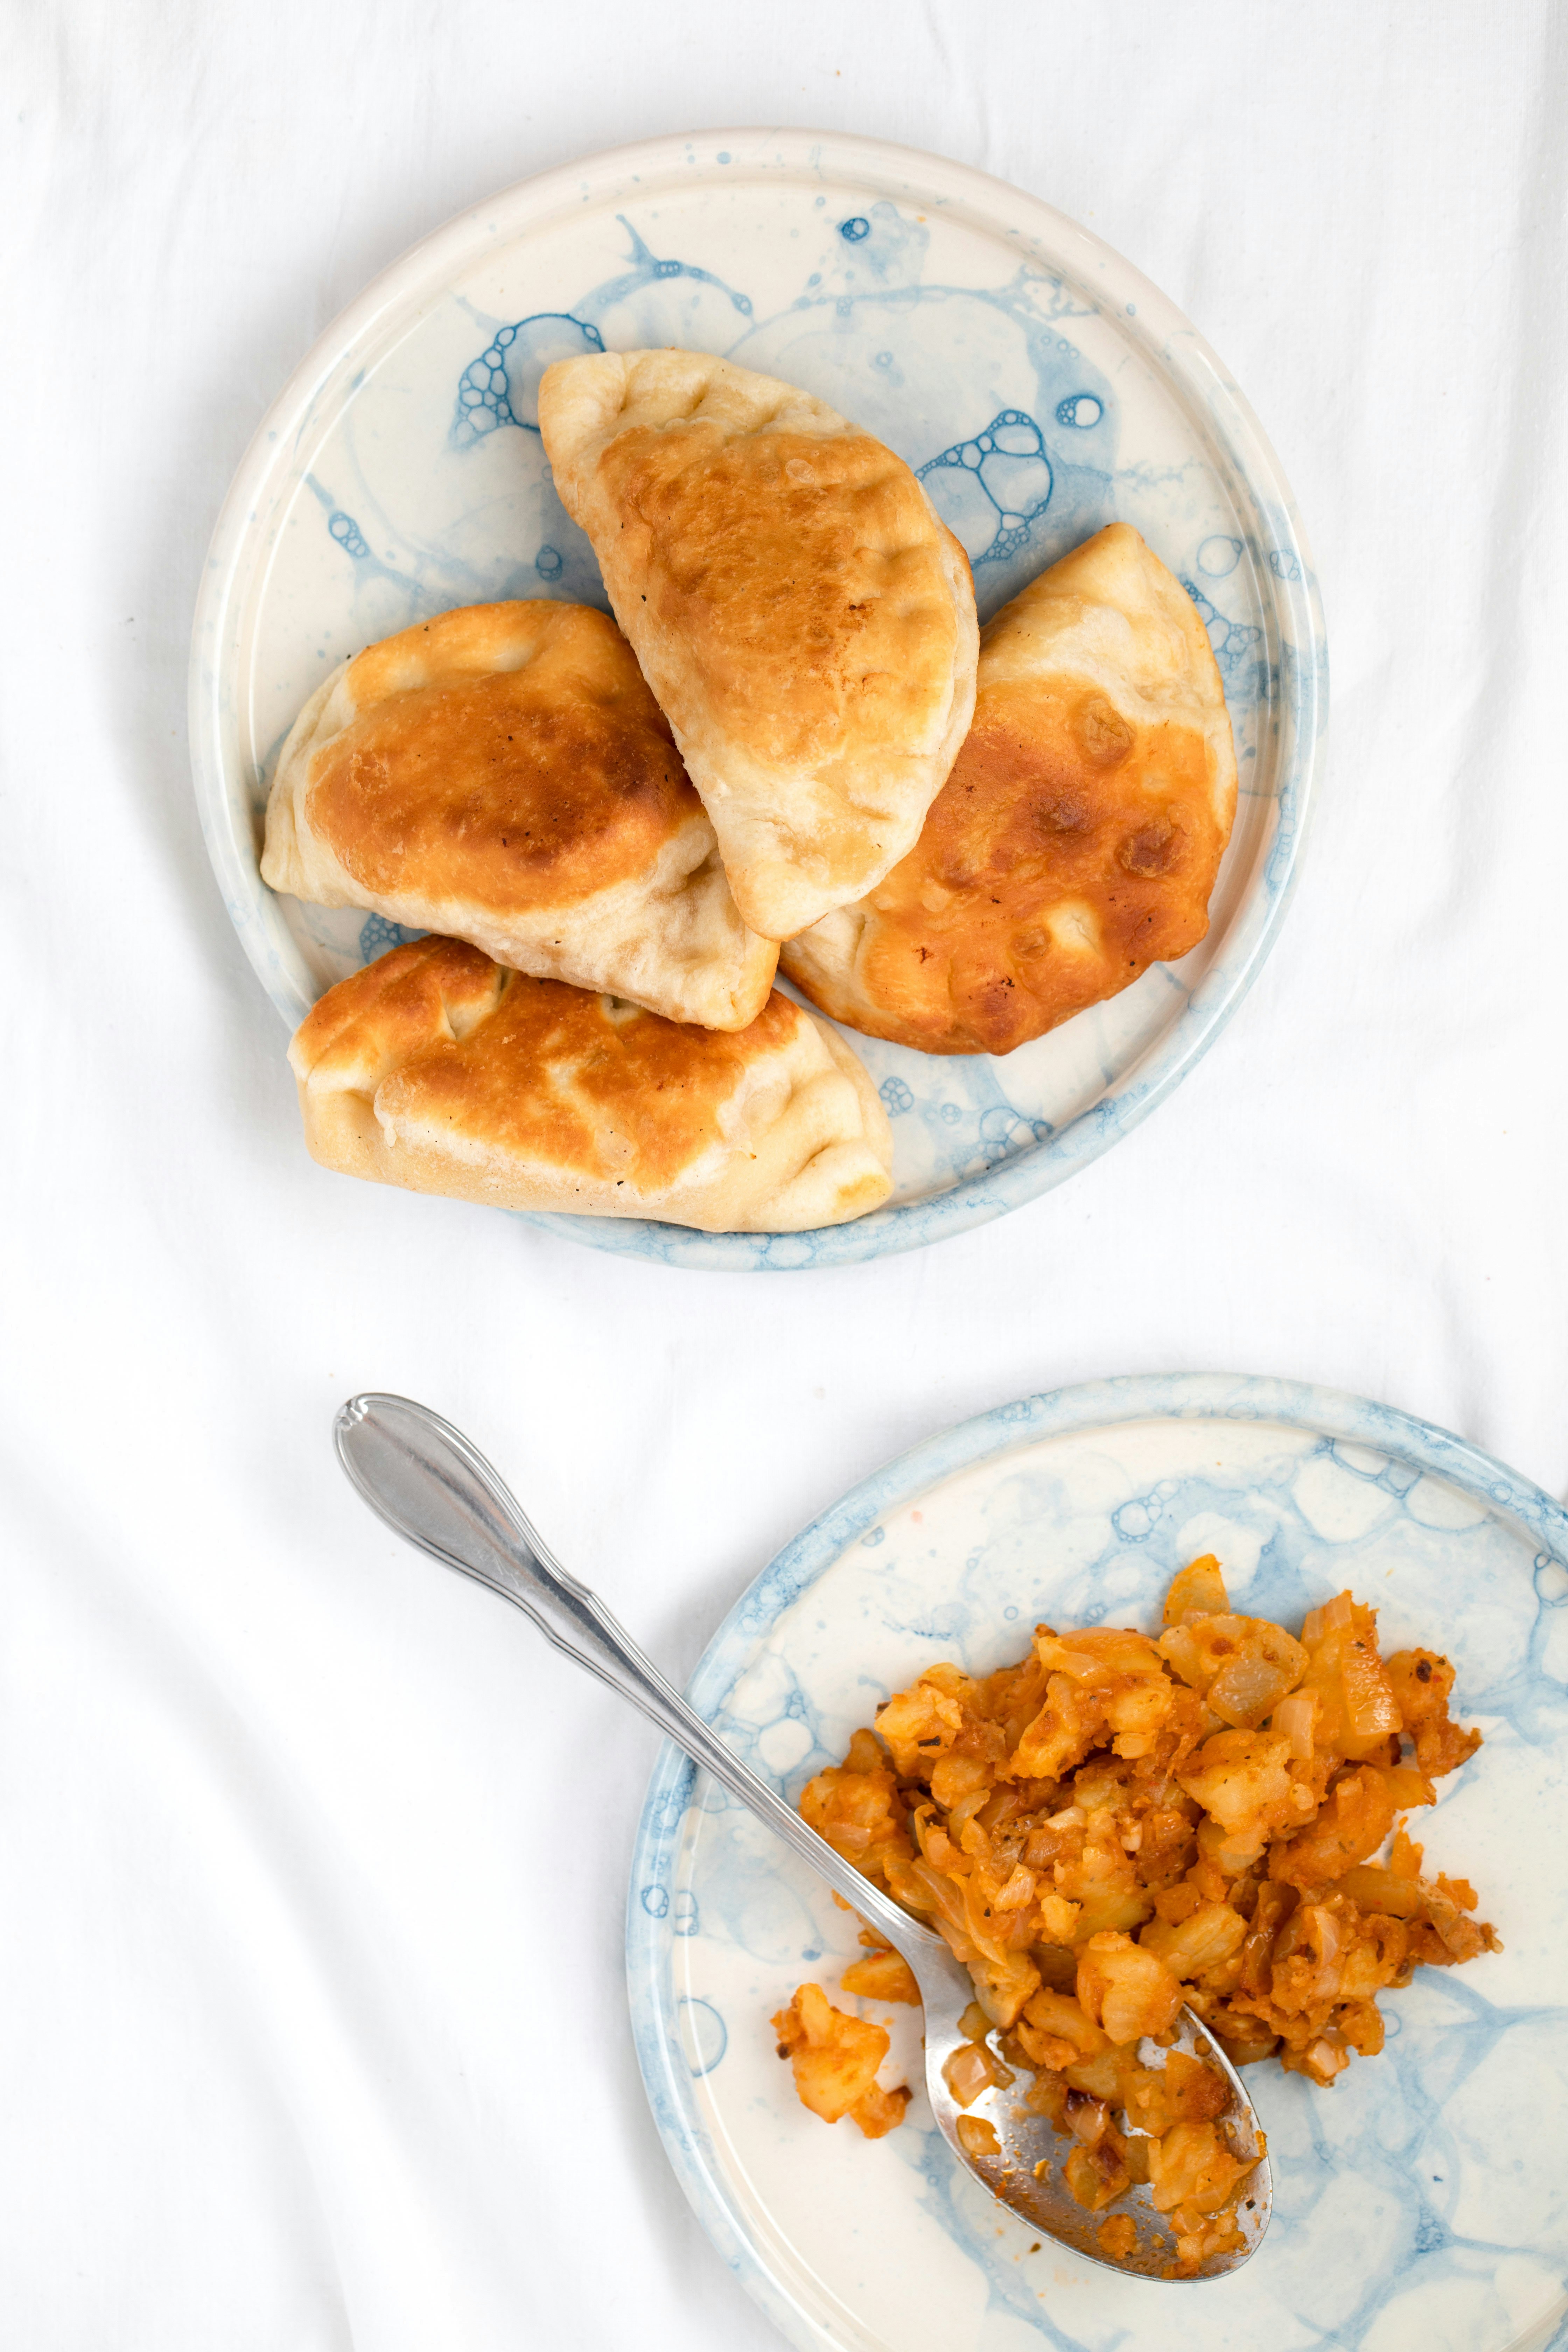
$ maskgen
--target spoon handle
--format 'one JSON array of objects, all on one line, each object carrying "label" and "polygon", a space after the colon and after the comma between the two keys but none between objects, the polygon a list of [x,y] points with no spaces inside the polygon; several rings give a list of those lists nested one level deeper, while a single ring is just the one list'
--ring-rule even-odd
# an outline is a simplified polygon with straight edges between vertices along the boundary
[{"label": "spoon handle", "polygon": [[597,1596],[560,1567],[489,1465],[463,1435],[426,1407],[393,1394],[363,1393],[350,1399],[336,1417],[333,1438],[342,1465],[363,1499],[394,1531],[445,1565],[474,1579],[522,1609],[552,1645],[637,1708],[817,1872],[848,1904],[898,1946],[946,1952],[946,1946],[872,1885],[751,1770],[710,1726],[693,1711],[626,1634]]}]

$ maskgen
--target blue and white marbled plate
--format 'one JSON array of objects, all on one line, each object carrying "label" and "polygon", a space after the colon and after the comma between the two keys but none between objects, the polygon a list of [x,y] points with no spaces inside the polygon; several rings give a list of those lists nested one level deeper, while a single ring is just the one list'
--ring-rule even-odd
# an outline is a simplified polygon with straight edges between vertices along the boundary
[{"label": "blue and white marbled plate", "polygon": [[648,1222],[546,1217],[552,1229],[596,1246],[687,1266],[784,1268],[848,1262],[921,1244],[1015,1207],[1091,1160],[1162,1099],[1213,1041],[1271,945],[1289,892],[1326,720],[1326,652],[1311,566],[1287,485],[1243,397],[1184,317],[1126,262],[1047,205],[962,166],[879,142],[804,132],[740,131],[651,142],[520,184],[445,228],[396,263],[329,331],[270,410],[224,506],[202,585],[193,651],[191,733],[203,827],[234,923],[261,978],[291,1027],[326,987],[407,935],[384,919],[277,898],[259,881],[258,847],[268,785],[285,732],[309,693],[346,654],[436,611],[464,602],[544,594],[605,604],[594,556],[553,493],[536,425],[537,381],[549,361],[570,352],[674,343],[713,350],[808,387],[883,437],[912,464],[972,556],[983,618],[1054,559],[1112,519],[1131,520],[1186,584],[1206,623],[1230,700],[1242,783],[1235,835],[1218,882],[1209,937],[1192,955],[1008,1057],[935,1057],[856,1037],[893,1118],[895,1193],[887,1207],[852,1224],[803,1236],[710,1236]]},{"label": "blue and white marbled plate", "polygon": [[[1241,2273],[1189,2290],[1125,2280],[1030,2237],[954,2167],[919,2091],[902,2127],[877,2144],[807,2115],[776,2058],[767,2019],[808,1976],[831,1984],[856,1949],[856,1928],[816,1879],[672,1748],[662,1752],[642,1820],[628,1905],[628,1979],[637,2051],[657,2122],[682,2185],[718,2249],[792,2344],[813,2352],[1136,2352],[1195,2341],[1211,2352],[1539,2352],[1568,2345],[1568,1513],[1535,1487],[1448,1433],[1374,1403],[1283,1381],[1178,1374],[1093,1383],[1009,1404],[931,1441],[867,1481],[782,1552],[737,1603],[693,1676],[692,1702],[791,1801],[889,1693],[940,1656],[982,1673],[1025,1652],[1034,1622],[1156,1623],[1166,1580],[1194,1554],[1216,1551],[1240,1606],[1289,1622],[1346,1584],[1378,1609],[1384,1644],[1432,1643],[1456,1660],[1458,1714],[1482,1726],[1486,1745],[1415,1824],[1433,1866],[1470,1877],[1506,1950],[1384,1997],[1388,2047],[1324,2093],[1268,2065],[1247,2075],[1268,2138],[1278,2201],[1264,2247]],[[900,2011],[891,2056],[919,2084],[919,2012]]]}]

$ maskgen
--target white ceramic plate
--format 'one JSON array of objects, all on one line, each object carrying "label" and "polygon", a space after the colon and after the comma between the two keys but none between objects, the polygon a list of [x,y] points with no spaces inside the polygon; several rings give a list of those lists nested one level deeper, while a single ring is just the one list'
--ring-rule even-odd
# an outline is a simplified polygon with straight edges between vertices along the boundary
[{"label": "white ceramic plate", "polygon": [[[1025,2352],[1043,2340],[1074,2352],[1165,2352],[1173,2341],[1237,2352],[1537,2352],[1568,2342],[1568,1513],[1526,1481],[1444,1432],[1370,1402],[1282,1382],[1204,1375],[1112,1381],[1022,1401],[945,1433],[866,1482],[784,1551],[736,1605],[696,1671],[692,1702],[791,1801],[887,1696],[939,1656],[981,1674],[1023,1654],[1036,1621],[1155,1624],[1166,1581],[1194,1554],[1214,1549],[1242,1607],[1290,1622],[1345,1584],[1379,1609],[1383,1642],[1439,1646],[1458,1665],[1456,1713],[1483,1727],[1486,1745],[1415,1821],[1431,1866],[1471,1878],[1507,1948],[1384,1997],[1388,2047],[1324,2092],[1266,2064],[1247,2077],[1268,2137],[1277,2204],[1263,2248],[1233,2277],[1179,2290],[1109,2274],[1015,2224],[952,2162],[919,2091],[904,2125],[877,2144],[807,2115],[776,2058],[768,2018],[807,1977],[831,1984],[857,1948],[855,1927],[810,1873],[671,1748],[656,1768],[633,1864],[627,1970],[638,2053],[658,2126],[688,2195],[721,2254],[801,2352]],[[918,2011],[901,2011],[891,2053],[919,2084]]]},{"label": "white ceramic plate", "polygon": [[1272,940],[1287,899],[1326,719],[1326,653],[1310,560],[1287,485],[1250,410],[1214,355],[1171,303],[1098,239],[1037,199],[950,162],[870,141],[749,130],[650,142],[521,184],[444,228],[395,264],[329,331],[272,406],[221,513],[199,599],[193,658],[191,735],[204,830],[233,921],[277,1008],[292,1027],[324,989],[406,935],[381,919],[274,898],[258,878],[259,826],[274,761],[299,707],[344,655],[435,611],[466,602],[544,593],[605,604],[592,551],[554,496],[535,423],[538,378],[550,359],[574,352],[675,343],[716,351],[824,395],[905,456],[971,553],[983,618],[1049,562],[1113,518],[1131,520],[1190,588],[1207,624],[1230,701],[1242,782],[1237,819],[1204,943],[1179,965],[1153,969],[1123,995],[1005,1057],[935,1057],[857,1037],[894,1120],[895,1193],[887,1207],[851,1224],[802,1236],[708,1236],[650,1222],[547,1217],[554,1230],[600,1247],[690,1266],[787,1267],[847,1262],[916,1245],[1017,1206],[1095,1157],[1170,1092],[1233,1012]]}]

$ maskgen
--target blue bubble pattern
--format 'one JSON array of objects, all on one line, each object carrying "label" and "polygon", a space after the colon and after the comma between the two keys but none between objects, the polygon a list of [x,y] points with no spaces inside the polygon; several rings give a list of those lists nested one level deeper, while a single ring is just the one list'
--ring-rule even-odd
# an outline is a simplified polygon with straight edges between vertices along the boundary
[{"label": "blue bubble pattern", "polygon": [[1229,676],[1237,672],[1262,644],[1262,631],[1258,627],[1228,620],[1190,578],[1183,577],[1181,583],[1192,600],[1205,625],[1219,668]]},{"label": "blue bubble pattern", "polygon": [[568,313],[541,313],[501,327],[485,351],[465,369],[459,382],[452,436],[458,446],[471,446],[506,424],[538,432],[537,400],[539,382],[546,367],[555,360],[604,350],[598,328]]},{"label": "blue bubble pattern", "polygon": [[1024,412],[1010,408],[998,413],[980,434],[947,447],[918,469],[918,478],[931,488],[940,484],[943,472],[960,468],[978,485],[996,515],[994,537],[972,560],[976,563],[1006,562],[1026,545],[1032,525],[1043,515],[1051,497],[1054,478],[1040,426]]},{"label": "blue bubble pattern", "polygon": [[360,931],[359,948],[363,961],[368,964],[399,946],[426,937],[426,931],[395,922],[380,915],[371,915]]}]

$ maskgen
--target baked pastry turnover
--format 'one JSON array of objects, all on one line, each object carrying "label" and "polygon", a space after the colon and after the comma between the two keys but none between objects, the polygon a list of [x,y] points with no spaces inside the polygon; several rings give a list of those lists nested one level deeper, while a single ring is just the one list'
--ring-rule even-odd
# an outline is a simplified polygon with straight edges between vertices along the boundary
[{"label": "baked pastry turnover", "polygon": [[740,913],[753,931],[781,940],[871,888],[911,846],[969,726],[978,636],[968,562],[908,467],[886,446],[803,391],[704,354],[671,350],[595,354],[555,362],[542,379],[539,424],[559,495],[595,546],[613,608],[670,724],[689,772],[710,816]]},{"label": "baked pastry turnover", "polygon": [[657,1219],[709,1231],[791,1232],[841,1223],[879,1204],[890,1191],[891,1140],[886,1112],[858,1057],[832,1030],[775,992],[746,1029],[730,1033],[673,1024],[622,1000],[517,973],[459,940],[434,937],[400,947],[330,990],[302,1023],[290,1045],[310,1151],[323,1166],[375,1181],[508,1208]]},{"label": "baked pastry turnover", "polygon": [[1131,984],[1150,964],[1186,954],[1206,933],[1208,902],[1233,821],[1237,781],[1229,719],[1213,652],[1191,599],[1130,525],[1113,523],[1047,571],[989,623],[983,635],[974,722],[916,845],[870,894],[829,914],[784,950],[783,969],[826,1013],[863,1032],[934,1054],[1005,1053]]},{"label": "baked pastry turnover", "polygon": [[672,1019],[740,1030],[760,1013],[772,984],[777,950],[743,925],[726,880],[711,827],[628,645],[609,617],[586,606],[533,600],[459,608],[403,631],[347,661],[310,698],[284,746],[269,800],[262,877],[273,887],[323,905],[363,907],[402,923],[458,936],[515,969],[619,994]]}]

